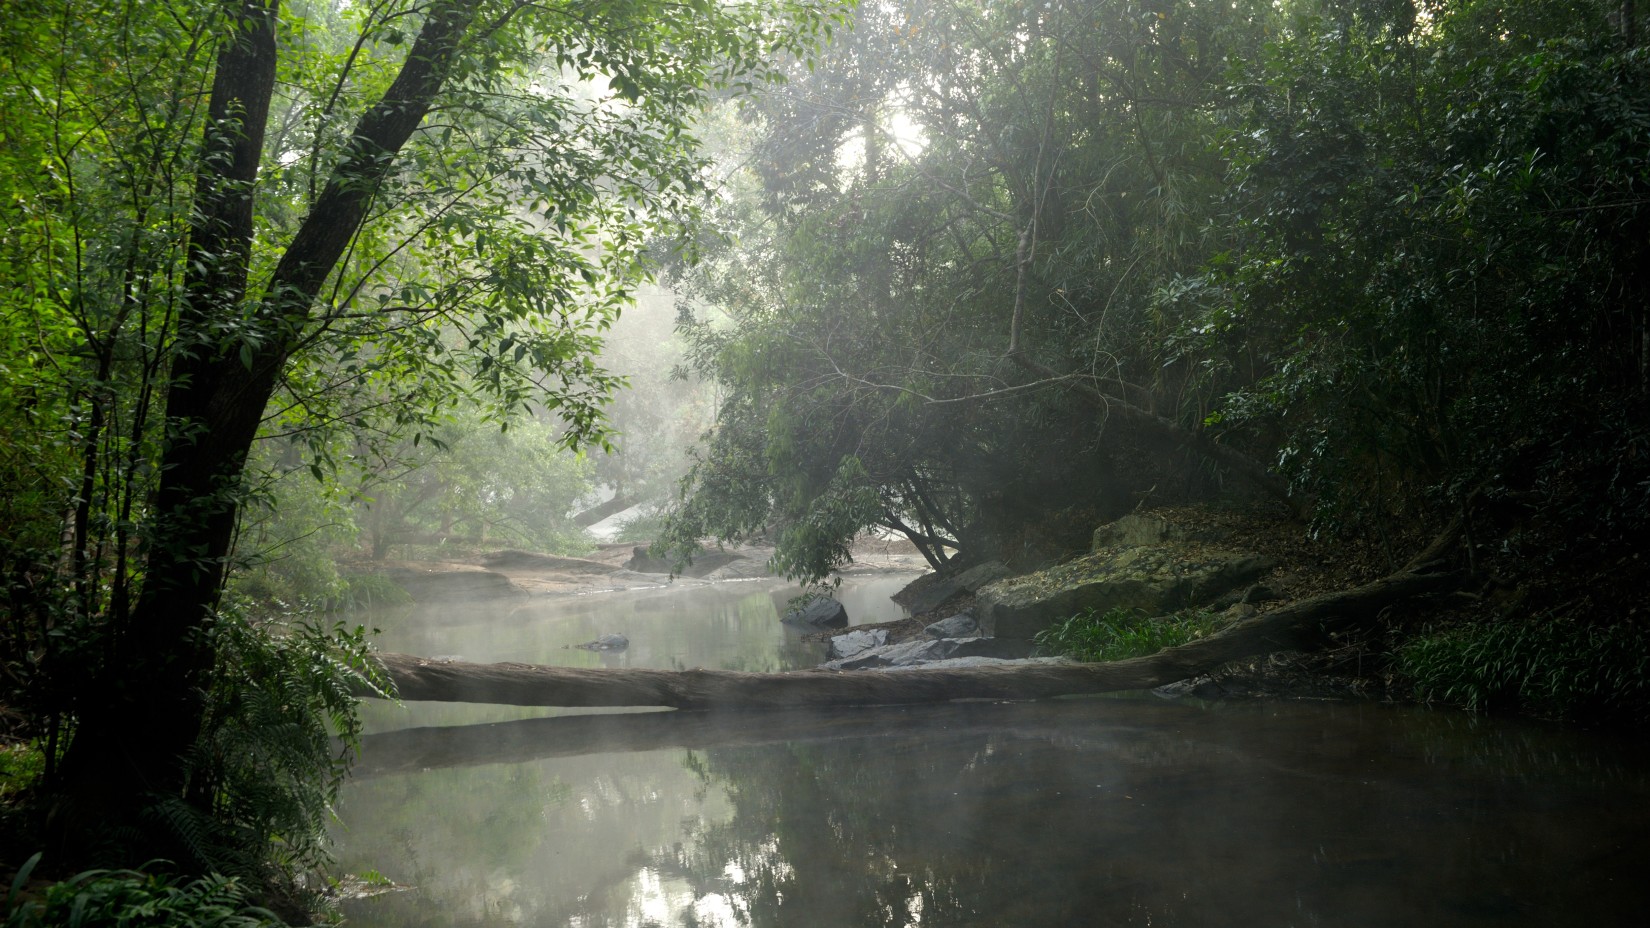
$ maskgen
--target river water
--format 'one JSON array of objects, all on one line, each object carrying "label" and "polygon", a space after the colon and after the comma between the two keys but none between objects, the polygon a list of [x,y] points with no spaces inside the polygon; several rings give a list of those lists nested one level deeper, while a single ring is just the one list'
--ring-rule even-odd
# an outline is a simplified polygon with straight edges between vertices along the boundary
[{"label": "river water", "polygon": [[[780,713],[584,712],[414,703],[371,706],[363,759],[339,801],[338,860],[348,872],[381,874],[403,888],[346,905],[351,926],[983,926],[1586,926],[1640,924],[1650,896],[1650,755],[1638,741],[1523,722],[1355,703],[1178,703],[1149,696]],[[758,581],[681,590],[614,593],[521,604],[432,607],[376,616],[383,650],[558,664],[773,670],[817,664],[820,649],[775,621],[789,591]],[[852,582],[843,593],[856,623],[898,617],[887,597],[910,577],[882,576]],[[611,632],[628,634],[633,645],[621,656],[565,648]]]}]

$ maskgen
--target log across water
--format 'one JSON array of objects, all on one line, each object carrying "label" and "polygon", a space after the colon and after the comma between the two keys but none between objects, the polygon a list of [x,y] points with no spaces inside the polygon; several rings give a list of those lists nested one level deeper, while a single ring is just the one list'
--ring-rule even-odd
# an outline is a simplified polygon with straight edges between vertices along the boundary
[{"label": "log across water", "polygon": [[403,700],[570,707],[669,707],[687,710],[885,705],[941,702],[959,699],[1028,699],[1146,689],[1190,678],[1240,658],[1316,645],[1325,633],[1365,622],[1398,602],[1455,588],[1461,574],[1413,570],[1399,573],[1350,590],[1308,598],[1238,623],[1216,635],[1143,657],[1097,664],[1016,664],[971,668],[904,669],[895,671],[802,671],[763,673],[711,670],[591,669],[513,663],[475,664],[388,653],[379,657]]}]

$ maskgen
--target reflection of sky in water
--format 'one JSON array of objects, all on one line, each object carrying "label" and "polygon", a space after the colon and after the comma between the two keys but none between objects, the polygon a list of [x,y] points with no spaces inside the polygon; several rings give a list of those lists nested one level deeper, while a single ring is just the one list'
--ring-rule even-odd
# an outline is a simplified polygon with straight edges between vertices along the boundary
[{"label": "reflection of sky in water", "polygon": [[[645,733],[616,753],[580,753],[582,720],[560,718],[465,729],[465,765],[391,730],[369,745],[369,766],[342,796],[340,864],[355,873],[371,868],[414,888],[348,906],[351,925],[775,926],[1303,925],[1607,925],[1636,923],[1650,897],[1640,874],[1650,845],[1650,791],[1642,749],[1604,736],[1365,705],[1273,704],[1185,705],[1147,698],[802,712],[603,716],[600,731]],[[558,643],[604,625],[608,617],[542,612],[474,646],[516,660],[528,649],[583,659]],[[646,660],[761,660],[743,644],[721,641],[729,610],[712,602],[704,636],[676,627],[680,642],[704,641],[709,651],[639,654]],[[381,729],[475,722],[421,704],[386,718]],[[749,632],[782,651],[770,600],[767,616]]]}]

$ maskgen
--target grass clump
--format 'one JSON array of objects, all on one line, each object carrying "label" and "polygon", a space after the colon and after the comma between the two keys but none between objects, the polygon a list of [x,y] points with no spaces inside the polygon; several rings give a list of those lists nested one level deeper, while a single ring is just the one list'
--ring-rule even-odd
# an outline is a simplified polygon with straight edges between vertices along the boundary
[{"label": "grass clump", "polygon": [[1188,611],[1160,617],[1152,617],[1137,609],[1115,608],[1107,611],[1087,610],[1061,621],[1038,633],[1035,640],[1043,650],[1060,653],[1085,662],[1103,662],[1147,655],[1212,634],[1225,623],[1215,615],[1202,611]]},{"label": "grass clump", "polygon": [[1640,724],[1650,722],[1650,632],[1627,624],[1590,626],[1566,620],[1477,622],[1426,633],[1399,650],[1398,670],[1422,701],[1478,711],[1520,711],[1553,718],[1603,718]]}]

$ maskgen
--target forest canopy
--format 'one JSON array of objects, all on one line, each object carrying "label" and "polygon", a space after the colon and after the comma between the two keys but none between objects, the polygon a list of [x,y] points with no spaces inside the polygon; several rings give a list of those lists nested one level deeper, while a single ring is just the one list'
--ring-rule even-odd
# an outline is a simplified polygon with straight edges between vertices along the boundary
[{"label": "forest canopy", "polygon": [[1637,7],[1613,2],[1166,2],[1162,0],[1067,0],[1051,3],[891,2],[859,5],[854,31],[742,110],[752,133],[746,194],[718,215],[736,240],[684,275],[693,301],[685,327],[700,371],[721,383],[726,399],[675,510],[667,543],[688,552],[701,537],[774,539],[785,572],[818,581],[847,560],[849,540],[868,529],[905,535],[939,568],[995,557],[1028,567],[1082,548],[1092,526],[1139,507],[1238,495],[1282,503],[1323,532],[1377,536],[1400,561],[1399,543],[1463,515],[1519,553],[1562,561],[1630,547],[1650,514],[1650,76]]}]

